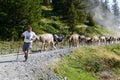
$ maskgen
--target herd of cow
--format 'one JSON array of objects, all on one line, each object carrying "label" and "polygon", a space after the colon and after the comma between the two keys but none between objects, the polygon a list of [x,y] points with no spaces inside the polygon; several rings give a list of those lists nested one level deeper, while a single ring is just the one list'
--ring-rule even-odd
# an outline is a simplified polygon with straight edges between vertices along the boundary
[{"label": "herd of cow", "polygon": [[59,46],[62,47],[64,46],[64,42],[66,38],[69,45],[69,47],[76,47],[80,45],[94,45],[105,44],[118,43],[116,42],[120,41],[120,38],[119,37],[111,36],[98,36],[86,37],[85,35],[73,34],[65,37],[63,34],[53,34],[55,35],[51,34],[47,33],[47,34],[38,35],[38,41],[42,43],[41,49],[44,49],[45,51],[46,46],[50,46],[55,49]]}]

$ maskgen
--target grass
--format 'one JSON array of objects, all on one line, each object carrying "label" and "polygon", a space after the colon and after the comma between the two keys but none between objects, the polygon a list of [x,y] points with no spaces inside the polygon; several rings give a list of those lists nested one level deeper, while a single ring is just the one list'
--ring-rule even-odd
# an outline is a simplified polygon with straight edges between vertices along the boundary
[{"label": "grass", "polygon": [[[36,30],[35,31],[35,32],[42,33],[50,33],[55,34],[60,33],[66,35],[68,35],[72,33],[72,32],[69,31],[69,26],[67,26],[67,24],[61,20],[61,16],[57,16],[53,11],[52,13],[52,8],[50,7],[42,6],[42,11],[43,9],[42,15],[42,19],[40,20],[40,24],[36,25],[37,26],[38,26]],[[108,30],[107,29],[102,27],[98,25],[94,26],[90,26],[83,24],[78,24],[80,25],[76,25],[75,28],[75,33],[87,35],[86,36],[102,35],[113,35],[113,32]],[[39,30],[41,31],[38,31]]]},{"label": "grass", "polygon": [[86,28],[83,33],[88,36],[92,36],[97,35],[99,36],[104,35],[106,36],[109,35],[113,36],[111,35],[116,34],[114,32],[110,31],[105,28],[102,27],[98,25],[94,26],[89,27],[91,26],[86,27]]},{"label": "grass", "polygon": [[[73,51],[71,55],[69,55],[62,57],[60,63],[57,64],[57,66],[53,66],[55,67],[51,69],[58,75],[64,77],[62,78],[67,77],[67,80],[99,80],[99,79],[104,76],[100,76],[96,74],[101,74],[101,72],[103,72],[107,70],[112,71],[112,76],[117,75],[115,76],[120,77],[120,48],[119,50],[120,46],[120,45],[115,45],[111,46],[107,46],[103,47],[103,46],[98,47],[94,47],[94,46],[78,48]],[[113,80],[115,80],[114,78]]]},{"label": "grass", "polygon": [[120,56],[120,44],[116,45],[108,46],[106,47],[108,51],[111,51]]},{"label": "grass", "polygon": [[18,53],[21,49],[22,43],[24,42],[19,41],[13,42],[15,41],[0,41],[0,55],[10,54],[14,53]]}]

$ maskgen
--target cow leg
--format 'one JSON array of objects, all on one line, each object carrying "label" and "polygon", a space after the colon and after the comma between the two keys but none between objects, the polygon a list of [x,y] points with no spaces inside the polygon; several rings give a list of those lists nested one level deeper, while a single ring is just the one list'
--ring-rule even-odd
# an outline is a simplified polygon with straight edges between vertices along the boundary
[{"label": "cow leg", "polygon": [[44,45],[43,44],[42,42],[41,51],[42,51]]},{"label": "cow leg", "polygon": [[56,42],[55,45],[55,47],[59,48],[58,47],[58,42]]},{"label": "cow leg", "polygon": [[69,49],[71,46],[71,42],[69,40]]},{"label": "cow leg", "polygon": [[64,44],[64,42],[63,40],[60,44],[60,48],[63,48]]},{"label": "cow leg", "polygon": [[44,42],[44,47],[43,45],[44,48],[44,52],[46,49],[46,44]]},{"label": "cow leg", "polygon": [[55,44],[56,43],[52,42],[52,46],[55,50],[56,49]]},{"label": "cow leg", "polygon": [[45,52],[45,43],[42,43],[42,46],[41,51],[43,49]]}]

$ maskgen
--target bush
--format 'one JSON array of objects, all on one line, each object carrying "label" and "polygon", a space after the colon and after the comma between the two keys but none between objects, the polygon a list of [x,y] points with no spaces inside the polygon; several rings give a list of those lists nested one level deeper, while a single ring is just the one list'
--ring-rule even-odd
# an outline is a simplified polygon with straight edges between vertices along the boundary
[{"label": "bush", "polygon": [[110,58],[112,59],[105,59],[105,61],[109,67],[110,66],[112,68],[119,68],[120,66],[120,61],[119,61],[114,58]]},{"label": "bush", "polygon": [[89,26],[95,26],[96,24],[95,20],[94,20],[92,15],[90,13],[87,18],[88,22],[89,23],[85,23]]},{"label": "bush", "polygon": [[91,60],[93,59],[89,60],[89,58],[85,63],[84,67],[85,65],[85,70],[89,72],[94,72],[94,73],[102,71],[104,68],[102,64],[99,62],[102,60],[97,59],[99,60],[95,59]]}]

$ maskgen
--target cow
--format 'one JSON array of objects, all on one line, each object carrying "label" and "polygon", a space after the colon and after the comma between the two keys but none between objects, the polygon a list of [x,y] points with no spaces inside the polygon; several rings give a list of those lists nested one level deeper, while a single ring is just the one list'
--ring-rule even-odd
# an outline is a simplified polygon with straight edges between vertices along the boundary
[{"label": "cow", "polygon": [[107,36],[106,39],[106,44],[112,44],[115,39],[113,39],[115,38],[111,36]]},{"label": "cow", "polygon": [[86,37],[84,35],[80,35],[79,38],[79,43],[82,45],[86,44],[85,43]]},{"label": "cow", "polygon": [[99,38],[100,40],[101,45],[102,44],[106,43],[106,37],[104,36],[100,36]]},{"label": "cow", "polygon": [[49,33],[44,34],[38,35],[40,43],[41,42],[42,43],[41,50],[44,49],[42,50],[47,50],[45,48],[47,47],[45,46],[54,47],[52,48],[56,49],[53,35]]},{"label": "cow", "polygon": [[77,47],[79,43],[79,35],[77,34],[74,34],[70,35],[70,36],[68,40],[69,42],[69,47],[73,47],[71,46]]},{"label": "cow", "polygon": [[117,43],[117,38],[118,37],[114,36],[112,38],[113,43]]},{"label": "cow", "polygon": [[92,38],[90,37],[86,37],[85,39],[85,43],[88,45],[92,44]]},{"label": "cow", "polygon": [[120,41],[120,37],[118,37],[117,39],[118,43]]},{"label": "cow", "polygon": [[62,34],[54,34],[54,38],[55,46],[58,47],[63,48],[64,42],[64,35]]},{"label": "cow", "polygon": [[95,44],[98,45],[100,41],[99,37],[97,36],[93,36],[92,38],[92,42],[94,46]]}]

